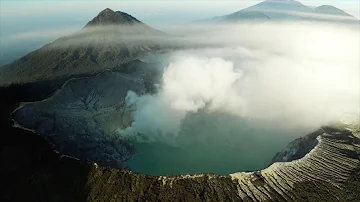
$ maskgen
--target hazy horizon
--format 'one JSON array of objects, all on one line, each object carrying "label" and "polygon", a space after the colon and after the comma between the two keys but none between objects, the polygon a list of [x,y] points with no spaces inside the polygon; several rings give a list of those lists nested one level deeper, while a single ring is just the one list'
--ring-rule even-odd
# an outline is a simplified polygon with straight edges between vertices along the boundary
[{"label": "hazy horizon", "polygon": [[[141,21],[153,27],[161,30],[173,24],[184,24],[203,19],[209,19],[213,17],[229,14],[256,4],[263,1],[256,0],[236,1],[205,1],[201,0],[193,1],[114,1],[98,1],[94,0],[82,1],[58,1],[54,0],[44,1],[32,1],[4,0],[0,2],[0,46],[2,51],[0,53],[0,66],[8,63],[62,36],[66,36],[79,30],[102,10],[106,8],[110,8],[115,11],[123,11],[135,17]],[[326,4],[332,5],[358,18],[360,15],[360,5],[358,0],[318,0],[316,1],[304,0],[300,2],[306,5],[315,7]]]}]

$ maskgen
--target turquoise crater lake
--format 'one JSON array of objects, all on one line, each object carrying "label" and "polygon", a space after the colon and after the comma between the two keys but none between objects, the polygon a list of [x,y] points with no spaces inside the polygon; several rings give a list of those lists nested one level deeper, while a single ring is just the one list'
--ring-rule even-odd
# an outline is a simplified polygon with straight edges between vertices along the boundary
[{"label": "turquoise crater lake", "polygon": [[305,134],[298,130],[286,129],[279,127],[270,127],[266,124],[261,124],[227,115],[211,114],[195,114],[183,120],[180,132],[172,144],[160,141],[145,142],[131,141],[131,144],[135,147],[137,151],[133,158],[127,162],[128,168],[135,172],[158,176],[204,173],[212,173],[222,175],[226,175],[237,172],[258,170],[268,167],[276,153],[280,151],[290,142],[299,136]]}]

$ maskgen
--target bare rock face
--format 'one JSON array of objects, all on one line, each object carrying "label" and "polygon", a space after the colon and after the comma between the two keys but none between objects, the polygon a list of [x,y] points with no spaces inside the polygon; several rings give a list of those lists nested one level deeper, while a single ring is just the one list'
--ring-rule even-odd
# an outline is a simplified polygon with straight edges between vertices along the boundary
[{"label": "bare rock face", "polygon": [[[300,159],[284,163],[275,163],[269,167],[261,171],[253,173],[241,173],[230,175],[239,181],[239,193],[246,197],[246,193],[254,192],[252,199],[262,201],[268,200],[273,201],[274,199],[284,201],[307,201],[311,199],[310,194],[304,192],[300,188],[307,184],[314,187],[307,187],[306,190],[311,190],[317,199],[335,201],[347,201],[344,188],[348,182],[353,176],[351,175],[359,169],[359,140],[350,131],[337,129],[328,127],[323,127],[319,132],[323,129],[323,133],[316,137],[318,144],[310,152]],[[305,138],[313,139],[314,134],[311,134]],[[241,190],[241,184],[249,187]],[[263,186],[256,186],[256,183]],[[252,180],[251,184],[247,183]]]},{"label": "bare rock face", "polygon": [[303,157],[313,149],[318,143],[317,137],[326,131],[323,130],[325,129],[320,128],[320,129],[304,137],[301,137],[293,141],[285,148],[280,152],[278,152],[275,156],[272,161],[272,163],[279,162],[287,162],[299,159]]},{"label": "bare rock face", "polygon": [[94,18],[90,21],[89,21],[85,27],[95,26],[114,25],[118,24],[125,25],[141,24],[141,22],[139,20],[128,14],[120,11],[116,11],[116,12],[108,8],[106,8],[106,9],[102,11]]},{"label": "bare rock face", "polygon": [[[57,92],[51,97],[42,101],[24,104],[13,112],[12,116],[17,123],[17,127],[29,129],[49,140],[59,152],[57,154],[46,146],[35,151],[35,156],[30,155],[28,150],[35,150],[29,145],[19,148],[12,146],[5,146],[1,151],[0,159],[1,165],[0,176],[6,186],[0,188],[5,193],[0,194],[5,199],[20,201],[58,201],[71,200],[75,198],[79,201],[290,201],[357,201],[360,196],[360,144],[359,125],[350,124],[339,127],[324,127],[306,136],[295,140],[275,156],[272,165],[260,171],[235,173],[228,176],[205,174],[174,176],[151,176],[132,172],[121,168],[134,152],[133,148],[113,132],[121,125],[125,127],[131,122],[129,112],[125,104],[124,99],[129,89],[140,94],[147,91],[145,83],[147,72],[133,69],[145,64],[139,62],[124,67],[129,74],[113,72],[103,73],[93,77],[70,80]],[[13,194],[17,191],[29,190],[26,198],[21,194]],[[52,195],[43,195],[39,192],[56,193]],[[72,156],[82,160],[77,160],[61,154]],[[59,183],[65,187],[58,188]],[[14,180],[11,176],[17,176]]]},{"label": "bare rock face", "polygon": [[14,119],[20,127],[28,128],[50,140],[55,145],[55,149],[64,154],[88,161],[95,161],[102,165],[117,167],[124,167],[124,163],[129,159],[135,150],[124,140],[114,133],[118,126],[131,124],[130,113],[126,107],[125,99],[128,89],[141,94],[146,91],[142,77],[134,77],[127,75],[111,72],[113,73],[103,73],[91,78],[73,79],[65,83],[63,87],[51,97],[40,102],[28,103],[24,104],[13,113]]},{"label": "bare rock face", "polygon": [[[359,132],[327,127],[321,129],[322,133],[317,136],[318,143],[310,152],[300,159],[288,162],[278,162],[263,170],[249,173],[235,173],[229,176],[221,176],[210,174],[205,174],[163,177],[157,177],[134,173],[128,170],[102,167],[96,164],[83,162],[53,153],[46,147],[38,147],[32,151],[35,155],[30,155],[27,144],[21,150],[16,147],[5,147],[1,153],[0,158],[2,165],[0,169],[0,175],[6,185],[1,188],[1,198],[13,201],[66,201],[70,200],[85,201],[251,201],[300,201],[358,201],[360,194],[360,141],[357,137]],[[24,190],[27,194],[17,194]],[[22,167],[14,166],[21,163]]]},{"label": "bare rock face", "polygon": [[[274,157],[274,163],[267,168],[259,171],[235,173],[227,176],[208,174],[173,176],[150,176],[115,167],[122,167],[134,150],[123,139],[110,133],[121,124],[126,126],[130,117],[124,102],[127,91],[131,90],[140,94],[146,91],[143,77],[111,72],[88,78],[70,80],[56,93],[51,97],[39,102],[25,104],[13,112],[12,116],[17,122],[20,128],[28,128],[50,140],[59,153],[47,150],[37,151],[38,157],[33,157],[24,150],[19,150],[12,146],[3,147],[0,157],[3,166],[0,170],[0,175],[6,183],[4,198],[16,200],[24,200],[23,195],[10,194],[20,185],[31,193],[36,193],[40,190],[50,193],[56,192],[56,195],[44,196],[40,194],[31,194],[26,199],[33,201],[44,200],[48,201],[77,199],[87,201],[290,201],[357,201],[360,196],[360,149],[359,126],[355,124],[338,127],[324,127],[302,138],[296,139]],[[66,154],[84,160],[80,161],[60,154]],[[21,162],[23,169],[11,166]],[[13,179],[8,176],[9,172],[20,178]],[[59,182],[67,188],[60,188],[56,186]],[[113,166],[113,168],[105,167],[101,165]],[[25,161],[18,160],[26,157]],[[100,164],[90,163],[95,161]],[[71,190],[81,190],[76,192]]]},{"label": "bare rock face", "polygon": [[[174,201],[285,201],[355,201],[358,196],[359,187],[354,186],[360,183],[359,178],[360,160],[359,162],[360,142],[350,131],[337,129],[328,127],[322,129],[323,133],[317,136],[318,143],[314,149],[302,158],[289,162],[275,163],[269,167],[261,171],[246,173],[236,173],[229,176],[219,176],[208,174],[202,174],[190,176],[158,177],[150,177],[125,171],[107,170],[114,185],[112,191],[101,189],[95,189],[101,193],[119,193],[117,198],[109,195],[105,196],[105,200],[109,200],[114,199],[119,201],[134,200],[149,200]],[[88,196],[92,199],[102,198],[96,194],[95,190]],[[93,171],[95,173],[103,172],[101,167],[95,167]],[[119,187],[126,187],[131,184],[130,188],[125,189]],[[134,194],[129,194],[131,189]]]}]

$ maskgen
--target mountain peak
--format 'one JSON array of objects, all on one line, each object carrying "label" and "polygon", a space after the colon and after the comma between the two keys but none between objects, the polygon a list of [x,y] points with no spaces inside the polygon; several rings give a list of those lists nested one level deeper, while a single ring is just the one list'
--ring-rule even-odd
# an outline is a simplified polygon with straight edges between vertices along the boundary
[{"label": "mountain peak", "polygon": [[349,16],[353,17],[351,15],[342,10],[335,7],[331,5],[322,5],[318,7],[317,7],[314,9],[316,13],[324,14],[335,15],[346,16],[351,17]]},{"label": "mountain peak", "polygon": [[115,13],[112,9],[108,8],[105,9],[98,14],[102,14],[100,13],[109,14]]},{"label": "mountain peak", "polygon": [[141,22],[134,17],[124,12],[118,11],[113,11],[112,9],[108,8],[107,8],[102,11],[94,18],[90,21],[89,21],[85,27],[99,26],[110,25],[129,25],[140,24]]},{"label": "mountain peak", "polygon": [[267,0],[242,10],[249,11],[255,11],[262,12],[266,15],[272,19],[290,19],[295,17],[288,13],[291,12],[312,12],[312,8],[308,7],[297,1],[293,0]]},{"label": "mountain peak", "polygon": [[303,4],[295,0],[267,0],[264,2],[279,3],[283,3],[294,4],[301,5]]},{"label": "mountain peak", "polygon": [[332,9],[341,10],[331,5],[322,5],[317,7],[318,8],[327,8]]}]

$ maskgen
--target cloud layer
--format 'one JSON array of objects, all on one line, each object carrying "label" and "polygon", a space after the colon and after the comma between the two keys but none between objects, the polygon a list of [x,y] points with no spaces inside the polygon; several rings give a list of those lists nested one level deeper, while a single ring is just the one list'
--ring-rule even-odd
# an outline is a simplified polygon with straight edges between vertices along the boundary
[{"label": "cloud layer", "polygon": [[178,51],[171,56],[170,63],[164,70],[158,94],[139,96],[129,91],[127,104],[135,106],[134,121],[132,126],[119,133],[131,135],[140,134],[154,140],[160,139],[170,141],[177,137],[181,130],[183,121],[187,116],[204,110],[209,113],[221,113],[280,127],[292,127],[315,128],[325,124],[339,121],[344,114],[352,114],[359,115],[359,35],[359,31],[350,27],[342,27],[337,25],[305,23],[289,24],[267,24],[235,25],[224,25],[220,27],[187,28],[182,30],[185,38],[189,43],[201,45],[201,48]]}]

